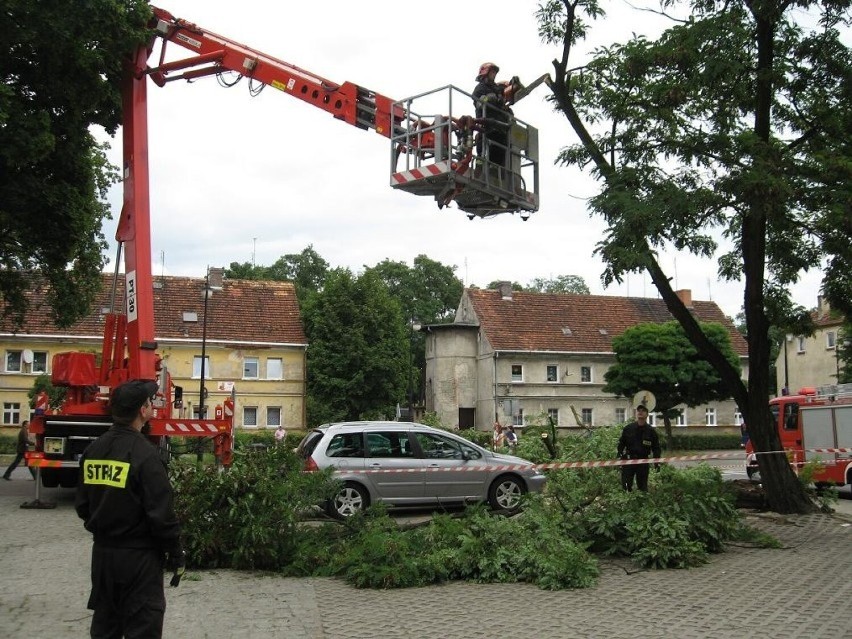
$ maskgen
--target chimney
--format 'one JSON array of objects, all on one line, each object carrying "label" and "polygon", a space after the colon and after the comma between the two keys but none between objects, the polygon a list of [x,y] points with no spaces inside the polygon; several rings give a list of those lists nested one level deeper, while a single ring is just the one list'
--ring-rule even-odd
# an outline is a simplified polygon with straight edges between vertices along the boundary
[{"label": "chimney", "polygon": [[676,290],[676,294],[685,307],[689,309],[693,308],[691,289],[682,289],[677,291]]},{"label": "chimney", "polygon": [[823,295],[818,295],[817,300],[817,313],[818,319],[823,319],[829,316],[831,310],[828,302]]},{"label": "chimney", "polygon": [[500,293],[502,299],[512,301],[512,287],[511,282],[506,281],[502,281],[498,283],[497,289]]}]

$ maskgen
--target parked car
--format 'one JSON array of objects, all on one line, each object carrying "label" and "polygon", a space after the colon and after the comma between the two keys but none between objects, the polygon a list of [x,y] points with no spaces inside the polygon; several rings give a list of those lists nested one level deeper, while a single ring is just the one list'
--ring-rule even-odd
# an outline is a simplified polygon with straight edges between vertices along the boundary
[{"label": "parked car", "polygon": [[[328,513],[335,518],[346,518],[379,501],[391,506],[433,505],[474,502],[487,502],[495,510],[512,513],[517,510],[525,493],[541,491],[546,483],[546,477],[528,461],[517,457],[491,452],[455,434],[421,424],[405,422],[364,422],[330,423],[312,430],[304,437],[296,451],[304,461],[304,470],[313,471],[333,467],[343,484],[341,490],[326,506]],[[495,466],[512,466],[508,469],[496,469]]]}]

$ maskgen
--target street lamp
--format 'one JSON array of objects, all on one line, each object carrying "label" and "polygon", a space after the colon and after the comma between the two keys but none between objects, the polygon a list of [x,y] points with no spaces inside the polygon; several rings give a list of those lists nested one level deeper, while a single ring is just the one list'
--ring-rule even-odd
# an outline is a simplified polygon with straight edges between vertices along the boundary
[{"label": "street lamp", "polygon": [[[205,418],[205,384],[206,352],[207,326],[208,312],[208,301],[214,291],[221,291],[223,287],[222,281],[224,274],[224,270],[220,268],[210,268],[209,265],[206,271],[205,284],[202,294],[204,301],[203,310],[200,379],[198,414],[199,421]],[[197,460],[201,462],[203,455],[200,446],[197,452]]]},{"label": "street lamp", "polygon": [[416,333],[420,331],[422,325],[416,320],[412,319],[410,325],[411,330],[409,344],[409,370],[408,393],[408,413],[409,421],[414,422],[413,413],[414,396],[413,383],[413,372],[415,364],[414,349],[414,338]]}]

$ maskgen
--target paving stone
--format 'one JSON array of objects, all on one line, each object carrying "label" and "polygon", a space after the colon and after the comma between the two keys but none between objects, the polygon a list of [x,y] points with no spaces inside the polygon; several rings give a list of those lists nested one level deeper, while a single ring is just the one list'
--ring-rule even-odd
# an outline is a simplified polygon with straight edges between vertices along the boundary
[{"label": "paving stone", "polygon": [[[526,584],[490,584],[454,583],[422,588],[382,591],[352,588],[340,580],[283,578],[275,575],[224,570],[190,571],[178,589],[167,589],[167,607],[164,636],[186,639],[218,638],[351,639],[492,639],[502,637],[549,639],[580,638],[721,638],[848,639],[852,634],[852,518],[826,515],[794,516],[752,515],[749,522],[780,539],[785,548],[778,550],[733,546],[703,566],[687,570],[640,570],[626,561],[602,561],[600,582],[592,589],[549,592]],[[52,510],[22,510],[18,496],[0,496],[0,619],[5,637],[87,637],[91,613],[85,608],[89,587],[90,538],[74,513],[71,491],[57,491],[57,507]]]}]

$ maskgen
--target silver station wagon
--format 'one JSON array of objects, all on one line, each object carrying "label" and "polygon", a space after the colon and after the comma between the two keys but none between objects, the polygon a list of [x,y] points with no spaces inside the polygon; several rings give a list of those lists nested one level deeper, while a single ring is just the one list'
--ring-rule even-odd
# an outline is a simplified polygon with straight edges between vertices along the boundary
[{"label": "silver station wagon", "polygon": [[340,491],[327,505],[328,514],[337,518],[348,517],[377,502],[398,506],[455,504],[469,502],[487,502],[495,510],[512,513],[518,509],[523,495],[528,492],[541,492],[547,479],[529,461],[513,456],[494,453],[452,433],[417,423],[401,422],[365,422],[330,423],[310,431],[298,446],[297,452],[304,461],[305,470],[312,471],[333,467],[337,471],[335,476],[344,483]]}]

